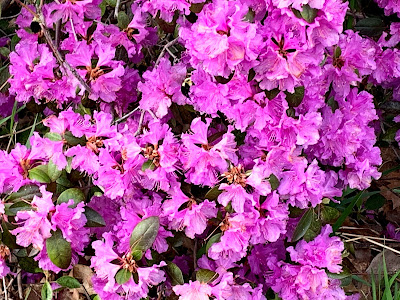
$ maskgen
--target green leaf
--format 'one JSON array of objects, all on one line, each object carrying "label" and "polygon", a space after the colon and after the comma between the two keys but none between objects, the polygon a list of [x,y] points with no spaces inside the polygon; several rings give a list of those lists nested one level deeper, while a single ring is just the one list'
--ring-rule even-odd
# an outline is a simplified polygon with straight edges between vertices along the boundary
[{"label": "green leaf", "polygon": [[211,189],[206,193],[205,198],[206,199],[213,201],[217,199],[219,195],[224,191],[220,190],[219,191],[219,186],[220,185],[216,186]]},{"label": "green leaf", "polygon": [[124,284],[129,281],[129,279],[132,277],[132,273],[127,270],[122,268],[116,273],[115,278],[116,282],[121,285]]},{"label": "green leaf", "polygon": [[7,56],[11,53],[10,52],[9,48],[5,47],[1,47],[0,50],[0,54],[4,56],[5,57],[9,57]]},{"label": "green leaf", "polygon": [[66,131],[64,134],[64,138],[68,143],[69,145],[73,146],[82,145],[80,146],[85,146],[86,144],[86,138],[84,137],[78,138],[73,135],[70,131]]},{"label": "green leaf", "polygon": [[222,233],[218,233],[214,235],[208,240],[208,241],[206,245],[206,253],[208,253],[208,251],[213,244],[219,242],[221,238]]},{"label": "green leaf", "polygon": [[268,179],[269,182],[271,187],[272,191],[276,190],[279,186],[280,182],[278,178],[273,174],[271,174]]},{"label": "green leaf", "polygon": [[49,282],[47,280],[43,285],[41,292],[41,294],[42,300],[52,300],[53,298],[53,291]]},{"label": "green leaf", "polygon": [[324,205],[321,210],[322,220],[328,223],[332,221],[337,219],[340,215],[340,212],[335,208],[325,205]]},{"label": "green leaf", "polygon": [[291,241],[293,242],[297,241],[303,237],[309,228],[312,222],[314,213],[312,208],[311,208],[307,210],[301,218],[299,222],[294,231]]},{"label": "green leaf", "polygon": [[46,247],[48,256],[53,263],[58,267],[62,269],[66,269],[70,266],[71,262],[71,255],[72,253],[71,248],[71,244],[63,238],[63,236],[60,230],[56,230],[58,231],[53,232],[52,236],[46,240]]},{"label": "green leaf", "polygon": [[47,138],[52,141],[62,141],[62,136],[58,133],[53,132],[49,132],[45,134],[44,137]]},{"label": "green leaf", "polygon": [[47,165],[40,165],[28,171],[28,175],[29,179],[34,180],[41,183],[50,183],[51,181],[51,180],[47,173]]},{"label": "green leaf", "polygon": [[343,279],[352,275],[349,269],[344,267],[341,273],[333,273],[326,271],[326,272],[328,276],[329,277],[333,279]]},{"label": "green leaf", "polygon": [[382,207],[385,203],[386,202],[386,198],[382,195],[380,194],[376,194],[370,197],[369,197],[365,203],[365,208],[368,210],[377,210]]},{"label": "green leaf", "polygon": [[18,191],[13,193],[6,198],[7,203],[8,202],[14,202],[22,200],[26,200],[27,201],[31,200],[36,196],[41,196],[41,194],[40,190],[38,186],[33,184],[29,184],[29,185],[22,186]]},{"label": "green leaf", "polygon": [[154,166],[153,160],[147,160],[144,164],[143,162],[142,169],[141,167],[142,171],[144,171],[148,169],[152,170],[152,172],[155,168],[155,164]]},{"label": "green leaf", "polygon": [[54,164],[52,160],[50,160],[47,166],[48,168],[48,169],[47,173],[52,182],[54,182],[61,176],[62,172],[62,170],[59,170],[57,166]]},{"label": "green leaf", "polygon": [[18,262],[21,269],[27,272],[32,273],[41,273],[44,271],[40,268],[39,268],[37,260],[36,262],[33,257],[29,257],[28,256],[24,257],[18,258]]},{"label": "green leaf", "polygon": [[336,221],[332,227],[334,233],[335,232],[340,228],[340,227],[343,223],[347,217],[351,212],[353,208],[357,202],[361,197],[362,196],[364,191],[362,191],[357,194],[352,201],[341,214],[337,221]]},{"label": "green leaf", "polygon": [[13,229],[13,225],[4,221],[3,220],[1,228],[2,226],[1,240],[7,247],[11,249],[22,248],[22,247],[16,244],[16,237],[10,233],[9,228]]},{"label": "green leaf", "polygon": [[22,211],[31,210],[32,208],[32,206],[28,203],[24,201],[19,201],[12,204],[12,205],[8,207],[6,205],[5,214],[9,216],[16,216],[18,211]]},{"label": "green leaf", "polygon": [[207,269],[199,269],[196,273],[196,280],[202,283],[209,283],[216,279],[218,277],[218,273],[215,272]]},{"label": "green leaf", "polygon": [[386,28],[386,27],[382,19],[378,18],[365,18],[359,20],[354,27],[355,31],[359,31],[360,36],[361,35],[365,35],[371,37],[376,37],[381,35],[382,33]]},{"label": "green leaf", "polygon": [[141,260],[143,256],[143,252],[140,250],[134,250],[130,253],[132,254],[132,258],[136,261],[140,261]]},{"label": "green leaf", "polygon": [[103,227],[106,225],[104,220],[102,216],[97,212],[91,208],[87,206],[85,207],[85,211],[84,213],[87,219],[87,223],[86,223],[85,227]]},{"label": "green leaf", "polygon": [[122,29],[126,29],[128,26],[130,22],[130,20],[127,14],[123,11],[119,11],[118,14],[118,19],[117,17],[118,23],[118,27]]},{"label": "green leaf", "polygon": [[295,88],[295,92],[293,93],[285,92],[287,102],[288,102],[289,107],[294,108],[292,107],[296,107],[300,105],[304,97],[304,86],[300,86]]},{"label": "green leaf", "polygon": [[183,285],[184,283],[183,275],[182,272],[179,267],[175,264],[171,262],[167,262],[167,272],[170,277],[171,277],[171,281],[172,285]]},{"label": "green leaf", "polygon": [[61,193],[57,200],[57,204],[66,203],[68,203],[70,199],[74,200],[74,205],[73,203],[72,207],[76,207],[79,203],[84,201],[85,200],[85,196],[83,192],[79,189],[77,188],[70,188]]},{"label": "green leaf", "polygon": [[78,280],[73,277],[69,276],[65,276],[58,278],[56,281],[58,284],[64,287],[71,288],[69,289],[79,288],[81,285]]},{"label": "green leaf", "polygon": [[99,296],[96,294],[92,294],[94,295],[90,295],[90,299],[93,300],[101,300]]},{"label": "green leaf", "polygon": [[130,244],[131,250],[139,250],[144,252],[151,247],[153,243],[157,236],[160,224],[159,222],[159,218],[155,216],[147,218],[138,223],[132,232],[130,239]]},{"label": "green leaf", "polygon": [[307,4],[306,4],[302,6],[302,10],[300,13],[302,18],[309,23],[313,23],[317,15],[318,11],[318,10],[314,8],[312,8]]},{"label": "green leaf", "polygon": [[322,222],[318,219],[317,214],[313,213],[312,217],[312,221],[308,229],[305,234],[304,233],[303,239],[308,242],[312,240],[320,233],[322,225]]},{"label": "green leaf", "polygon": [[342,52],[340,47],[338,46],[337,45],[335,49],[334,56],[335,58],[339,58],[340,57]]}]

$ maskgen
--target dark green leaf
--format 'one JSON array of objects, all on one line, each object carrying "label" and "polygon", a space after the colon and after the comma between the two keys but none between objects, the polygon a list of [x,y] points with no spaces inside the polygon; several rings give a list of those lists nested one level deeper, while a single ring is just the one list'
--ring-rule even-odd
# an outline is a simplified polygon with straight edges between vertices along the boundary
[{"label": "dark green leaf", "polygon": [[184,283],[183,275],[182,272],[179,267],[175,264],[171,262],[167,262],[167,272],[170,277],[171,277],[171,281],[172,285],[183,285]]},{"label": "dark green leaf", "polygon": [[123,11],[119,11],[118,14],[118,27],[122,29],[126,29],[128,26],[130,22],[130,20],[127,14]]},{"label": "dark green leaf", "polygon": [[1,228],[2,226],[1,240],[3,243],[4,244],[11,249],[22,248],[22,247],[16,244],[16,237],[10,233],[9,229],[13,229],[13,225],[4,221],[3,220]]},{"label": "dark green leaf", "polygon": [[271,174],[268,179],[269,182],[272,190],[274,191],[275,190],[278,188],[280,183],[278,178],[273,174]]},{"label": "dark green leaf", "polygon": [[73,207],[76,207],[79,203],[84,201],[85,200],[85,196],[83,192],[79,189],[77,188],[70,188],[61,193],[57,200],[57,204],[66,203],[68,203],[71,198],[74,202],[75,203],[71,206]]},{"label": "dark green leaf", "polygon": [[218,233],[216,234],[209,239],[206,245],[206,253],[208,253],[208,251],[213,244],[219,242],[221,238],[222,233]]},{"label": "dark green leaf", "polygon": [[209,283],[216,279],[218,277],[218,273],[215,272],[207,269],[199,269],[196,273],[196,280],[202,283]]},{"label": "dark green leaf", "polygon": [[335,232],[341,227],[341,226],[347,217],[351,212],[353,208],[357,202],[361,197],[363,195],[363,191],[361,191],[354,197],[352,201],[341,214],[337,221],[336,221],[332,227],[334,233]]},{"label": "dark green leaf", "polygon": [[326,272],[328,276],[329,277],[333,279],[340,279],[340,280],[345,278],[351,276],[351,273],[349,269],[345,267],[344,266],[342,272],[337,274],[338,273],[333,273],[326,271]]},{"label": "dark green leaf", "polygon": [[155,216],[147,218],[138,223],[132,232],[130,239],[130,244],[131,250],[139,250],[144,252],[151,247],[153,243],[157,236],[160,224],[159,223],[159,218]]},{"label": "dark green leaf", "polygon": [[102,216],[97,212],[91,208],[87,206],[85,207],[85,211],[84,213],[87,219],[87,223],[86,223],[85,227],[103,227],[106,225],[104,220]]},{"label": "dark green leaf", "polygon": [[143,163],[142,167],[142,171],[144,171],[148,169],[152,170],[152,172],[155,168],[155,163],[154,165],[153,160],[148,160],[144,163]]},{"label": "dark green leaf", "polygon": [[64,287],[71,288],[69,289],[79,288],[81,285],[78,280],[73,277],[69,276],[65,276],[58,278],[56,281],[58,284]]},{"label": "dark green leaf", "polygon": [[3,55],[5,57],[9,57],[7,56],[11,53],[10,52],[9,48],[5,47],[1,47],[0,50],[0,55]]},{"label": "dark green leaf", "polygon": [[312,8],[307,4],[306,4],[302,6],[302,10],[300,13],[302,18],[309,23],[313,23],[317,15],[318,11],[318,10],[314,8]]},{"label": "dark green leaf", "polygon": [[371,37],[376,37],[381,35],[382,33],[386,28],[385,24],[384,24],[383,20],[382,20],[378,18],[365,18],[360,20],[359,20],[354,27],[355,31],[359,31],[360,35],[365,35]]},{"label": "dark green leaf", "polygon": [[270,100],[274,99],[280,92],[281,91],[277,88],[276,88],[274,89],[273,89],[269,91],[266,90],[265,93],[267,98]]},{"label": "dark green leaf", "polygon": [[308,242],[312,240],[318,235],[319,235],[321,230],[322,224],[322,222],[318,219],[317,214],[313,213],[312,220],[312,221],[308,229],[305,234],[304,233],[303,239]]},{"label": "dark green leaf", "polygon": [[321,212],[322,217],[323,221],[327,222],[328,223],[332,221],[337,219],[340,215],[340,212],[335,208],[326,205],[322,207]]},{"label": "dark green leaf", "polygon": [[26,256],[27,257],[24,257],[18,258],[18,262],[21,269],[27,272],[32,273],[40,273],[44,271],[38,266],[38,262],[33,259],[35,258]]},{"label": "dark green leaf", "polygon": [[314,213],[312,208],[311,208],[307,210],[302,217],[296,227],[291,240],[293,242],[297,241],[303,237],[306,232],[309,228],[312,222],[313,216]]},{"label": "dark green leaf", "polygon": [[51,180],[47,173],[47,165],[40,165],[28,171],[28,175],[29,179],[34,180],[41,183],[50,183],[51,181]]},{"label": "dark green leaf", "polygon": [[32,208],[32,206],[28,203],[24,201],[20,201],[16,202],[8,207],[6,205],[5,214],[9,216],[16,216],[18,211],[29,210],[33,209]]},{"label": "dark green leaf", "polygon": [[295,88],[295,92],[293,93],[285,92],[286,96],[286,99],[288,103],[289,107],[294,108],[292,107],[296,107],[300,105],[304,97],[304,86],[300,86]]},{"label": "dark green leaf", "polygon": [[64,239],[62,234],[60,230],[56,230],[58,231],[53,232],[52,236],[46,240],[46,247],[48,256],[53,263],[58,267],[62,269],[66,269],[70,266],[71,262],[71,256],[72,252],[70,243]]},{"label": "dark green leaf", "polygon": [[127,270],[122,268],[116,273],[115,278],[116,282],[121,285],[124,284],[129,281],[129,279],[132,277],[132,273]]},{"label": "dark green leaf", "polygon": [[82,145],[80,146],[85,146],[86,144],[86,139],[84,137],[78,138],[74,136],[73,135],[70,131],[66,131],[64,134],[64,138],[68,143],[69,145],[73,146]]},{"label": "dark green leaf", "polygon": [[213,201],[217,199],[219,195],[224,191],[220,190],[219,191],[219,186],[220,185],[216,186],[211,189],[206,193],[205,198],[206,199]]},{"label": "dark green leaf", "polygon": [[52,300],[53,298],[53,291],[49,282],[47,280],[43,285],[41,292],[41,294],[42,300]]},{"label": "dark green leaf", "polygon": [[380,208],[385,204],[386,200],[386,199],[383,195],[379,194],[372,195],[374,196],[369,197],[365,203],[365,208],[368,210],[376,210]]},{"label": "dark green leaf", "polygon": [[96,294],[92,294],[94,295],[90,295],[90,299],[93,300],[101,300],[99,296]]},{"label": "dark green leaf", "polygon": [[54,164],[52,160],[50,160],[47,166],[48,167],[47,174],[51,180],[53,182],[54,182],[61,176],[62,172],[62,170],[59,170],[57,166]]},{"label": "dark green leaf", "polygon": [[334,56],[335,58],[339,58],[340,57],[342,52],[340,47],[338,46],[337,45],[335,49]]}]

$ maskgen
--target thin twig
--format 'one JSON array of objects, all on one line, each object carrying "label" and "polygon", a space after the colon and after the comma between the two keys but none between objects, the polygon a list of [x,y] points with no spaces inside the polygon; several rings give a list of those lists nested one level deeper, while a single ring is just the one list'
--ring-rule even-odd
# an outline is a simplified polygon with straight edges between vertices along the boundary
[{"label": "thin twig", "polygon": [[163,48],[160,54],[157,59],[155,64],[155,68],[157,67],[160,62],[161,59],[164,55],[167,50],[167,48],[173,45],[178,41],[179,37],[178,37],[173,40],[167,43]]},{"label": "thin twig", "polygon": [[11,18],[18,17],[19,16],[21,12],[20,12],[16,14],[11,16],[0,17],[0,20],[13,19]]},{"label": "thin twig", "polygon": [[342,232],[338,232],[338,234],[346,235],[346,236],[358,238],[363,239],[367,238],[370,239],[377,240],[381,240],[389,242],[395,242],[400,243],[400,241],[392,239],[387,238],[383,238],[370,236],[360,235],[348,233]]},{"label": "thin twig", "polygon": [[55,35],[55,45],[58,50],[58,48],[60,43],[61,29],[61,19],[56,22]]},{"label": "thin twig", "polygon": [[12,134],[9,140],[6,150],[6,152],[8,152],[11,145],[12,140],[12,136],[14,133],[18,123],[17,121],[14,125],[12,132]]},{"label": "thin twig", "polygon": [[17,280],[18,290],[18,294],[21,300],[22,299],[23,299],[22,281],[21,270],[18,271]]},{"label": "thin twig", "polygon": [[400,251],[394,249],[381,243],[375,241],[364,237],[365,240],[376,245],[389,250],[395,253],[400,254]]},{"label": "thin twig", "polygon": [[6,86],[8,82],[12,77],[11,75],[2,85],[0,88],[0,91]]},{"label": "thin twig", "polygon": [[121,0],[117,0],[116,3],[114,15],[115,18],[118,18],[120,3],[121,5]]},{"label": "thin twig", "polygon": [[146,111],[154,118],[152,119],[158,119],[156,115],[149,109],[149,110]]},{"label": "thin twig", "polygon": [[114,123],[118,123],[124,120],[130,116],[139,109],[139,106],[137,107],[125,115],[118,119],[114,121]]},{"label": "thin twig", "polygon": [[144,109],[141,113],[138,126],[137,130],[134,135],[135,136],[139,135],[142,129],[142,125],[144,117],[145,112]]},{"label": "thin twig", "polygon": [[40,121],[35,124],[20,130],[12,133],[7,134],[0,136],[0,139],[12,136],[15,134],[18,134],[26,131],[37,125],[42,123],[45,120],[42,120]]},{"label": "thin twig", "polygon": [[8,300],[8,293],[5,280],[5,277],[2,278],[3,284],[3,285],[5,296],[5,300]]},{"label": "thin twig", "polygon": [[70,18],[70,22],[73,34],[76,42],[78,42],[78,40],[75,29],[73,22],[72,18],[71,20]]}]

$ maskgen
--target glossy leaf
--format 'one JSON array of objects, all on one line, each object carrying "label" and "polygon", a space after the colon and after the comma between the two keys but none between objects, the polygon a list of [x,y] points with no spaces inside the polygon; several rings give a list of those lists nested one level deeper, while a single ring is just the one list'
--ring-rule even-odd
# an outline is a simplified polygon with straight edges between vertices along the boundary
[{"label": "glossy leaf", "polygon": [[71,262],[72,252],[70,243],[64,239],[60,230],[56,230],[58,231],[53,232],[52,236],[46,240],[46,247],[48,256],[53,263],[58,267],[62,269],[66,269],[70,266]]},{"label": "glossy leaf", "polygon": [[79,288],[81,285],[78,280],[73,277],[69,276],[65,276],[58,278],[56,281],[58,284],[64,287],[71,288],[69,289]]},{"label": "glossy leaf", "polygon": [[157,236],[160,224],[159,223],[159,218],[155,216],[147,218],[138,223],[132,232],[130,239],[130,244],[131,250],[139,250],[144,252],[151,247],[153,243]]},{"label": "glossy leaf", "polygon": [[309,228],[311,224],[313,216],[313,208],[312,210],[311,208],[307,210],[301,218],[297,226],[296,227],[291,240],[293,242],[300,240],[305,234]]}]

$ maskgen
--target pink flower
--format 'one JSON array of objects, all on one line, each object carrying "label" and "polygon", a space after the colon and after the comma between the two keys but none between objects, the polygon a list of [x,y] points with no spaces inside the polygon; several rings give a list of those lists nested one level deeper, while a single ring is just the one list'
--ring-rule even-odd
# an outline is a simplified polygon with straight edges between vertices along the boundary
[{"label": "pink flower", "polygon": [[178,285],[173,287],[174,292],[179,296],[179,300],[209,300],[209,296],[211,296],[212,287],[205,283],[201,283],[198,281],[191,281],[190,279],[189,283],[185,283],[184,285]]},{"label": "pink flower", "polygon": [[17,211],[16,219],[19,223],[19,227],[9,232],[16,236],[16,243],[27,248],[31,243],[35,249],[42,250],[43,248],[45,239],[51,237],[51,230],[55,230],[54,225],[52,225],[48,219],[48,213],[54,210],[54,206],[52,200],[52,193],[46,191],[45,186],[40,186],[40,192],[42,193],[42,197],[34,196],[32,203],[33,210],[23,211]]},{"label": "pink flower", "polygon": [[321,233],[313,240],[309,242],[301,241],[296,245],[296,248],[288,247],[287,250],[290,254],[292,260],[303,265],[309,265],[321,268],[326,268],[333,273],[340,273],[342,269],[340,265],[342,261],[342,257],[341,254],[344,249],[344,245],[341,241],[339,237],[328,237],[332,233],[332,229],[330,225],[327,225],[321,229]]},{"label": "pink flower", "polygon": [[146,71],[143,75],[144,82],[138,82],[138,90],[142,92],[142,97],[140,104],[141,109],[154,111],[157,117],[161,118],[168,113],[168,109],[171,105],[173,101],[178,104],[184,104],[185,98],[181,92],[181,87],[186,75],[186,67],[181,63],[172,66],[168,59],[162,58],[158,66],[151,71]]}]

